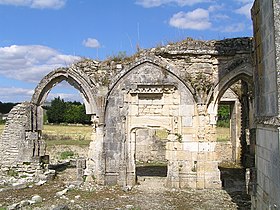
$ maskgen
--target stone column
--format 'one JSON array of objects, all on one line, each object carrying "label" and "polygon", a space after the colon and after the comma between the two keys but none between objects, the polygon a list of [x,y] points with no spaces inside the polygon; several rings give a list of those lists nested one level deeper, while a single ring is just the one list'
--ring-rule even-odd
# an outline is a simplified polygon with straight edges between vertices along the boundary
[{"label": "stone column", "polygon": [[95,117],[92,117],[93,124],[93,128],[90,145],[89,146],[88,156],[86,166],[85,174],[87,177],[88,175],[87,180],[92,180],[93,178],[95,182],[99,184],[104,184],[104,166],[103,149],[103,145],[104,127],[104,123],[100,124],[97,117],[93,116]]}]

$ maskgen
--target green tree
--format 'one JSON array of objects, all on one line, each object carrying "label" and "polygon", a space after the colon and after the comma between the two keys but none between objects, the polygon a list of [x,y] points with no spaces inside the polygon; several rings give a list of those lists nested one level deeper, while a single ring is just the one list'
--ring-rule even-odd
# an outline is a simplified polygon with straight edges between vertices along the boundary
[{"label": "green tree", "polygon": [[91,120],[90,115],[86,115],[85,105],[80,103],[76,101],[72,102],[64,102],[64,100],[58,97],[51,101],[51,103],[50,107],[43,107],[47,109],[46,116],[47,114],[46,119],[47,117],[49,123],[65,123],[78,124],[76,123],[83,124],[90,124]]},{"label": "green tree", "polygon": [[19,103],[4,103],[0,102],[0,113],[5,114],[9,113],[12,108]]},{"label": "green tree", "polygon": [[65,114],[65,119],[64,117],[65,122],[69,123],[73,123],[88,124],[90,123],[90,116],[88,115],[86,115],[85,105],[80,103],[81,102],[67,102]]},{"label": "green tree", "polygon": [[220,127],[230,127],[230,105],[219,105],[218,110],[218,115],[217,126]]},{"label": "green tree", "polygon": [[58,124],[64,122],[64,117],[66,109],[66,104],[62,98],[61,100],[59,96],[58,98],[53,98],[55,99],[51,101],[51,105],[47,110],[47,114],[48,122],[51,123],[56,123]]}]

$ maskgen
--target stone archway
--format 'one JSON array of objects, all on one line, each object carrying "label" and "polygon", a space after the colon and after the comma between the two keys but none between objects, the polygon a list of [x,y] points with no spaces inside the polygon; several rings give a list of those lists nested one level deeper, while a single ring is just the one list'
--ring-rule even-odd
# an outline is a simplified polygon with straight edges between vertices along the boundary
[{"label": "stone archway", "polygon": [[[4,155],[2,155],[0,163],[2,165],[16,166],[20,170],[25,167],[26,164],[39,169],[42,158],[45,154],[45,145],[41,135],[43,124],[43,111],[42,106],[50,90],[58,83],[64,80],[66,81],[80,91],[86,105],[87,114],[92,115],[92,121],[98,122],[100,115],[102,119],[102,109],[97,107],[96,100],[97,102],[96,87],[93,81],[83,72],[73,66],[68,68],[60,68],[51,72],[42,79],[36,88],[31,101],[18,105],[11,111],[10,116],[6,125],[5,132],[1,138],[1,150],[3,150]],[[15,151],[12,154],[11,151]]]},{"label": "stone archway", "polygon": [[[106,128],[104,138],[104,155],[105,183],[110,184],[131,185],[135,185],[135,167],[133,150],[134,146],[132,135],[130,131],[138,127],[162,127],[168,129],[170,134],[170,139],[166,145],[166,157],[168,160],[168,171],[166,185],[170,187],[190,187],[194,188],[219,187],[219,172],[215,160],[214,142],[202,142],[198,141],[199,133],[198,125],[203,125],[203,119],[199,117],[196,104],[193,93],[188,89],[184,83],[169,71],[158,65],[150,62],[143,62],[127,72],[113,87],[109,93],[106,106],[105,121]],[[203,166],[206,164],[209,166],[206,172]],[[209,154],[213,160],[209,160],[207,154]],[[199,152],[203,152],[203,155],[199,156]],[[212,178],[205,177],[205,173]]]}]

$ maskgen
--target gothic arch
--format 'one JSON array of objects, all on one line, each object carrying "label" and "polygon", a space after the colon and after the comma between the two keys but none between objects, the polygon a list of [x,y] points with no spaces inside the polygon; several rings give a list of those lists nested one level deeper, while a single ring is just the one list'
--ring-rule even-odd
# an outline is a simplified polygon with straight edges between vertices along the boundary
[{"label": "gothic arch", "polygon": [[43,78],[35,89],[34,93],[32,97],[31,103],[38,107],[42,105],[46,99],[47,95],[54,86],[64,80],[66,81],[75,88],[80,91],[84,100],[85,105],[87,114],[98,114],[98,109],[96,103],[95,95],[96,91],[96,86],[92,80],[85,73],[73,68],[58,68],[47,75]]},{"label": "gothic arch", "polygon": [[[132,64],[121,72],[111,86],[106,97],[105,121],[106,129],[104,135],[104,147],[105,159],[104,163],[105,179],[105,183],[110,184],[131,185],[135,185],[135,170],[134,145],[131,131],[135,128],[146,128],[150,129],[159,128],[167,128],[173,135],[171,139],[175,141],[177,135],[181,134],[183,128],[192,128],[194,123],[197,119],[195,114],[197,111],[196,103],[194,97],[194,90],[179,77],[179,72],[169,64],[162,61],[158,58],[151,58],[145,57]],[[196,130],[194,130],[184,136],[186,141],[194,141]],[[165,179],[173,183],[170,175]],[[120,174],[124,175],[122,178]]]},{"label": "gothic arch", "polygon": [[163,70],[161,71],[165,71],[165,74],[169,74],[178,79],[181,83],[185,85],[186,87],[192,94],[193,96],[195,93],[195,91],[192,86],[184,81],[179,77],[180,73],[178,69],[172,66],[173,65],[169,63],[162,60],[157,57],[147,56],[146,56],[138,59],[134,62],[130,64],[127,68],[123,69],[119,74],[115,76],[115,80],[112,80],[112,82],[110,86],[109,85],[109,90],[107,96],[109,96],[111,92],[117,84],[118,84],[123,80],[124,80],[126,76],[130,74],[134,69],[143,65],[147,64],[147,63],[159,68]]},{"label": "gothic arch", "polygon": [[252,84],[253,80],[253,67],[251,63],[247,62],[248,63],[243,63],[240,65],[236,67],[228,73],[223,76],[223,77],[218,79],[215,83],[212,90],[209,95],[207,102],[208,106],[213,100],[215,106],[219,101],[220,99],[228,88],[233,84],[239,80],[242,80],[248,83],[248,84]]}]

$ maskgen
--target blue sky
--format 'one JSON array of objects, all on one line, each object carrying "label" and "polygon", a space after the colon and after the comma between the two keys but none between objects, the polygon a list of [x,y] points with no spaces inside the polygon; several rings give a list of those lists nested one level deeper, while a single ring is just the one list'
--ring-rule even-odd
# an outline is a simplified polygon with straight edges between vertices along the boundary
[{"label": "blue sky", "polygon": [[[250,15],[250,9],[254,0],[118,0],[0,0],[0,102],[21,102],[30,100],[34,89],[40,80],[49,72],[61,66],[66,66],[84,57],[101,60],[117,54],[122,51],[129,55],[135,53],[138,44],[141,48],[150,48],[160,45],[183,40],[188,37],[205,40],[220,39],[233,37],[252,36],[252,25]],[[79,93],[73,88],[68,86],[65,81],[54,88],[49,95],[50,99],[59,95],[66,100],[80,100]]]}]

